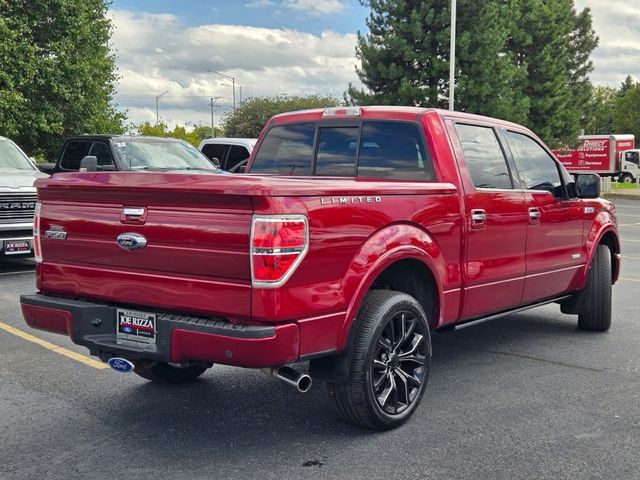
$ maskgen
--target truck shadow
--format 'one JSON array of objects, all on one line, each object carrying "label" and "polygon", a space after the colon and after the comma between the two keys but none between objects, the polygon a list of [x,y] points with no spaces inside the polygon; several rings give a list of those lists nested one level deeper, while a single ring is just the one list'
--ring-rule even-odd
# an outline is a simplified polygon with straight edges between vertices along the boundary
[{"label": "truck shadow", "polygon": [[[582,344],[586,356],[596,336],[577,330],[575,317],[561,316],[557,310],[546,316],[544,311],[515,315],[484,325],[453,333],[433,334],[432,373],[425,400],[411,421],[401,429],[376,435],[345,423],[338,416],[324,385],[317,382],[308,394],[299,394],[289,387],[254,370],[216,366],[197,381],[189,385],[167,386],[144,383],[139,378],[132,378],[130,387],[113,394],[113,407],[99,414],[121,443],[131,442],[131,448],[139,451],[149,445],[148,455],[179,459],[186,449],[193,455],[224,454],[225,462],[248,462],[243,450],[262,450],[276,456],[279,450],[299,450],[300,462],[313,461],[321,456],[325,442],[331,442],[333,451],[343,442],[347,445],[355,440],[387,435],[389,439],[400,438],[411,431],[428,429],[439,407],[448,403],[452,394],[461,390],[471,391],[487,380],[483,365],[494,371],[512,369],[526,381],[527,364],[514,364],[513,357],[526,362],[549,362],[562,368],[564,360],[554,358],[552,352],[559,350],[562,342]],[[309,450],[309,444],[317,445],[317,451]],[[568,364],[569,368],[590,368]],[[153,441],[140,443],[140,437]]]}]

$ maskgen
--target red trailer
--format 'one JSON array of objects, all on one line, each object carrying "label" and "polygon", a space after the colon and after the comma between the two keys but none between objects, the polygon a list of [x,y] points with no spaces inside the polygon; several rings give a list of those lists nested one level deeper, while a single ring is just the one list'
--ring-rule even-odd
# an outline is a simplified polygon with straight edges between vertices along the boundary
[{"label": "red trailer", "polygon": [[596,173],[602,176],[617,176],[621,182],[633,182],[639,173],[639,155],[640,151],[635,149],[635,137],[631,134],[612,134],[610,135],[587,135],[579,137],[580,143],[576,149],[570,150],[553,151],[562,164],[571,172],[583,172]]}]

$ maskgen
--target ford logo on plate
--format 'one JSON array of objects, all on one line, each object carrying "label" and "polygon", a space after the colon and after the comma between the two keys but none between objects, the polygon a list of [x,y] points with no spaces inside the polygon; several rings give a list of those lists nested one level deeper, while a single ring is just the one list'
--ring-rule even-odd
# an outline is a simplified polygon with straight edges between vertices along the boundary
[{"label": "ford logo on plate", "polygon": [[147,246],[147,239],[143,236],[139,234],[135,233],[123,233],[117,236],[117,241],[118,245],[124,249],[132,251],[141,249]]},{"label": "ford logo on plate", "polygon": [[117,357],[112,357],[107,362],[110,367],[115,370],[120,372],[127,373],[131,371],[135,368],[134,364],[130,361],[126,359]]}]

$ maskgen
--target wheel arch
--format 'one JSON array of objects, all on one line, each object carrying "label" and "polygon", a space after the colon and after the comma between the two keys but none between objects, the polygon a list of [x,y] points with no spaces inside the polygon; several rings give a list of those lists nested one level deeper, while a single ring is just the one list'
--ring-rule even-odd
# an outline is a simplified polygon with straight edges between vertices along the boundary
[{"label": "wheel arch", "polygon": [[[415,297],[426,312],[430,328],[436,328],[441,324],[443,299],[442,280],[437,272],[446,272],[446,266],[439,247],[427,231],[412,224],[396,224],[375,233],[363,246],[355,256],[345,276],[345,291],[351,298],[339,336],[337,354],[312,360],[310,368],[313,375],[325,380],[340,381],[348,377],[354,328],[358,313],[368,292],[373,288],[394,289]],[[349,285],[349,279],[358,281]]]},{"label": "wheel arch", "polygon": [[595,249],[599,245],[606,245],[609,249],[611,253],[612,281],[615,284],[618,279],[620,272],[620,255],[621,251],[619,237],[613,229],[609,229],[601,235],[593,250],[590,254],[590,263],[595,253]]},{"label": "wheel arch", "polygon": [[[395,285],[399,291],[413,295],[418,300],[427,314],[430,326],[435,327],[440,326],[443,300],[442,282],[438,272],[446,272],[446,266],[439,246],[427,231],[413,224],[404,223],[392,225],[377,232],[365,243],[353,260],[345,278],[359,278],[350,286],[345,285],[345,291],[349,292],[351,300],[348,306],[338,344],[338,351],[343,348],[354,320],[369,290],[373,288],[393,289]],[[409,270],[409,280],[403,281],[398,279],[405,273],[403,267]],[[427,285],[426,290],[422,289],[418,284],[421,277]],[[429,300],[435,301],[435,308],[424,303]]]}]

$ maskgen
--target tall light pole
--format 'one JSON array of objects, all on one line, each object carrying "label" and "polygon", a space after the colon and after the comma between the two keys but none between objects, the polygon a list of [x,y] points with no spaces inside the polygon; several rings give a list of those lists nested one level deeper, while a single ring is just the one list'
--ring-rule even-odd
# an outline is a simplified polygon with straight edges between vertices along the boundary
[{"label": "tall light pole", "polygon": [[214,107],[216,100],[222,97],[210,97],[211,118],[211,136],[213,137],[217,136],[215,135],[214,124]]},{"label": "tall light pole", "polygon": [[449,92],[449,110],[454,111],[455,84],[455,61],[456,39],[456,0],[451,0],[451,15],[450,38],[450,57]]},{"label": "tall light pole", "polygon": [[159,99],[169,92],[168,91],[164,91],[163,93],[155,97],[156,107],[156,126],[159,125]]},{"label": "tall light pole", "polygon": [[209,72],[214,73],[216,74],[226,78],[232,81],[233,97],[233,110],[235,113],[236,105],[236,96],[235,81],[235,77],[227,75],[223,73],[216,71],[212,69],[210,69],[206,71]]}]

